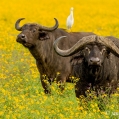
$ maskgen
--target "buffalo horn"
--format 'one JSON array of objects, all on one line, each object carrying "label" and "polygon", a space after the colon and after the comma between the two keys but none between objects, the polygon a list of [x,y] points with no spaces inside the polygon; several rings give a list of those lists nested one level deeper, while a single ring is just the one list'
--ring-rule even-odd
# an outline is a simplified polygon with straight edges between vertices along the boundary
[{"label": "buffalo horn", "polygon": [[40,26],[40,29],[47,31],[52,31],[58,28],[59,24],[57,19],[55,18],[54,17],[55,21],[55,25],[52,27],[50,27]]},{"label": "buffalo horn", "polygon": [[67,36],[62,36],[56,39],[53,45],[54,46],[54,50],[57,51],[55,52],[61,56],[65,57],[70,56],[77,52],[78,52],[78,50],[82,49],[85,45],[95,41],[95,40],[97,36],[95,35],[92,35],[84,37],[83,38],[79,40],[76,44],[69,49],[67,50],[62,50],[58,48],[58,45],[61,39],[66,37]]},{"label": "buffalo horn", "polygon": [[67,36],[62,36],[56,39],[56,40],[53,45],[54,45],[54,48],[57,53],[61,56],[65,57],[70,56],[77,52],[81,49],[86,45],[90,43],[95,42],[100,43],[104,45],[108,48],[109,48],[112,53],[119,57],[119,48],[115,45],[117,44],[113,44],[115,43],[113,42],[108,38],[100,36],[92,35],[84,37],[83,38],[79,40],[76,44],[69,49],[67,50],[62,50],[58,48],[59,41],[63,38]]},{"label": "buffalo horn", "polygon": [[116,45],[115,43],[114,45],[114,42],[108,38],[104,37],[106,38],[102,37],[98,37],[98,42],[104,45],[108,48],[109,48],[112,53],[119,57],[119,49]]},{"label": "buffalo horn", "polygon": [[19,26],[20,21],[26,18],[21,18],[16,21],[15,26],[16,30],[21,31],[22,29],[23,28]]}]

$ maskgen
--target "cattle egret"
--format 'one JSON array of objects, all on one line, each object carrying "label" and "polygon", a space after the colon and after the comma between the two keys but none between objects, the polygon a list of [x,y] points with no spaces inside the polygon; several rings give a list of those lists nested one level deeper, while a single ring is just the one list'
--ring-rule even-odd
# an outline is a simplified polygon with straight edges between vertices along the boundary
[{"label": "cattle egret", "polygon": [[74,23],[73,11],[73,7],[71,7],[70,12],[70,14],[67,18],[66,25],[68,30],[70,30]]}]

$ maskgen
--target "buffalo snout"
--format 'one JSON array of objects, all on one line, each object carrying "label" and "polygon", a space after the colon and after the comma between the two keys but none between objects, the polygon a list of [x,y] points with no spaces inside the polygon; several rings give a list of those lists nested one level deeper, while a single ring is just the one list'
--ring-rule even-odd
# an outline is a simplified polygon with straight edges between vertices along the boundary
[{"label": "buffalo snout", "polygon": [[96,65],[101,66],[101,60],[97,57],[91,57],[89,60],[89,65]]},{"label": "buffalo snout", "polygon": [[23,34],[19,34],[17,37],[17,42],[26,42],[26,36]]}]

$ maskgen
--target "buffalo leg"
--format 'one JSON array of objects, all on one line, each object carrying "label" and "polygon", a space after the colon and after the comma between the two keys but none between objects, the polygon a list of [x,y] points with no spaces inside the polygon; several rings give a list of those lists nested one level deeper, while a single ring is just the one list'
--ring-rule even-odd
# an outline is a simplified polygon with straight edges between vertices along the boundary
[{"label": "buffalo leg", "polygon": [[41,83],[44,90],[45,95],[46,94],[50,94],[51,93],[50,84],[48,81],[47,77],[44,75],[42,75],[41,78]]},{"label": "buffalo leg", "polygon": [[87,97],[86,92],[86,91],[91,89],[91,88],[90,84],[89,84],[85,82],[78,81],[77,83],[76,81],[75,89],[75,93],[77,98],[78,98],[82,95],[86,97]]},{"label": "buffalo leg", "polygon": [[57,84],[58,84],[61,91],[61,93],[64,89],[65,88],[66,76],[63,76],[59,74],[57,77]]}]

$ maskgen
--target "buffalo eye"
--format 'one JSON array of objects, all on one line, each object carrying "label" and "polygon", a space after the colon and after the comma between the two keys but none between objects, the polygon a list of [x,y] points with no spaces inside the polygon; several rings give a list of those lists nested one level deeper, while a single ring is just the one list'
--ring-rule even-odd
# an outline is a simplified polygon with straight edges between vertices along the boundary
[{"label": "buffalo eye", "polygon": [[103,50],[102,48],[102,52],[106,52],[106,51],[105,47]]},{"label": "buffalo eye", "polygon": [[90,48],[86,46],[83,51],[84,56],[90,54]]},{"label": "buffalo eye", "polygon": [[36,29],[33,29],[32,31],[33,33],[36,32]]},{"label": "buffalo eye", "polygon": [[91,49],[87,48],[89,47],[85,47],[85,51],[86,49],[87,51]]},{"label": "buffalo eye", "polygon": [[102,48],[101,53],[102,54],[104,54],[106,52],[106,48],[104,48],[106,47]]},{"label": "buffalo eye", "polygon": [[89,47],[85,47],[85,51],[90,52],[90,48]]}]

